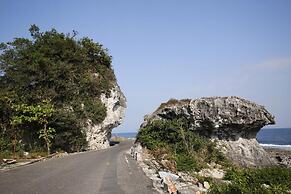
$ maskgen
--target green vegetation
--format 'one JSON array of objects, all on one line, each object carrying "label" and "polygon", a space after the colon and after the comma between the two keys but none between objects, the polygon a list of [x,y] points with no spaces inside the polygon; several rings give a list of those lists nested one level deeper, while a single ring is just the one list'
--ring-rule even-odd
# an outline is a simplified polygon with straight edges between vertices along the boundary
[{"label": "green vegetation", "polygon": [[188,120],[183,118],[179,118],[181,119],[155,121],[149,124],[145,127],[140,129],[137,137],[137,141],[141,142],[142,145],[147,147],[151,151],[158,161],[165,159],[172,161],[175,161],[176,165],[175,168],[179,171],[188,171],[197,170],[205,166],[206,163],[214,162],[220,164],[226,165],[227,161],[223,154],[216,148],[215,142],[210,141],[210,140],[200,136],[191,129]]},{"label": "green vegetation", "polygon": [[270,168],[248,169],[230,169],[226,174],[225,179],[231,181],[231,184],[215,184],[210,193],[217,194],[217,193],[226,194],[247,194],[251,193],[253,194],[284,193],[290,193],[291,189],[291,169],[279,167],[268,167]]},{"label": "green vegetation", "polygon": [[[47,127],[49,118],[52,117],[54,110],[53,106],[47,101],[43,101],[42,103],[36,106],[32,105],[29,106],[25,104],[12,105],[12,110],[16,113],[12,116],[11,120],[11,124],[12,128],[17,130],[18,127],[26,123],[30,123],[35,122],[39,124],[42,128],[38,131],[39,135],[39,138],[41,138],[46,142],[47,152],[50,155],[51,141],[54,137],[53,135],[55,131],[56,130],[50,127]],[[14,156],[15,154],[15,149],[17,140],[15,139],[13,144],[14,150]]]},{"label": "green vegetation", "polygon": [[86,120],[89,118],[96,124],[102,122],[106,116],[106,108],[100,99],[100,95],[104,92],[107,96],[110,90],[114,85],[116,81],[111,65],[111,57],[101,44],[94,42],[88,38],[75,39],[77,34],[74,30],[72,34],[66,34],[60,33],[53,29],[42,33],[37,26],[33,25],[29,30],[32,38],[16,38],[11,42],[0,44],[0,151],[1,155],[18,154],[23,151],[36,152],[41,152],[45,150],[49,153],[51,149],[55,150],[76,151],[83,149],[86,145],[85,136],[83,130],[86,124]]}]

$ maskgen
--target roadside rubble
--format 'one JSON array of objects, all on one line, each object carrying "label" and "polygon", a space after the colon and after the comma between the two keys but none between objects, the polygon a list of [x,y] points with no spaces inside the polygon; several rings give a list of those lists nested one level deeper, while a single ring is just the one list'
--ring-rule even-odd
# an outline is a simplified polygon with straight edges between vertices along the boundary
[{"label": "roadside rubble", "polygon": [[3,164],[7,164],[7,165],[16,163],[18,162],[14,159],[3,159]]},{"label": "roadside rubble", "polygon": [[[199,194],[206,193],[210,189],[210,185],[206,180],[202,183],[196,178],[186,173],[182,172],[177,172],[177,174],[170,172],[165,169],[148,153],[146,149],[142,148],[141,144],[135,144],[130,151],[131,156],[137,161],[139,165],[143,170],[146,175],[153,181],[153,185],[155,189],[160,193],[181,194]],[[203,174],[207,175],[208,171],[206,170],[207,173]]]},{"label": "roadside rubble", "polygon": [[[41,158],[33,159],[27,159],[19,161],[18,161],[14,159],[3,159],[2,163],[0,163],[0,170],[7,170],[12,169],[17,167],[26,165],[41,161],[45,158],[42,157]],[[6,162],[7,161],[9,162]]]},{"label": "roadside rubble", "polygon": [[0,161],[0,170],[7,170],[21,166],[22,166],[35,163],[38,162],[47,160],[53,158],[58,158],[63,157],[69,155],[67,152],[60,152],[62,153],[57,152],[49,155],[45,157],[38,156],[38,158],[30,159],[26,158],[29,156],[29,154],[27,151],[25,154],[25,158],[17,161],[16,159],[2,159],[2,161]]}]

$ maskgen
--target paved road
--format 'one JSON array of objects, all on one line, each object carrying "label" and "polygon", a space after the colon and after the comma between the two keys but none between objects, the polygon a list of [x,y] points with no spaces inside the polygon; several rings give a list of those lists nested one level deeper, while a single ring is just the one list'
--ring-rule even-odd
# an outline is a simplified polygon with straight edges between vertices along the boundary
[{"label": "paved road", "polygon": [[0,173],[0,193],[3,194],[44,194],[48,193],[57,194],[89,194],[93,193],[108,194],[148,194],[153,193],[151,181],[144,175],[142,171],[126,152],[131,146],[132,142],[124,142],[105,150],[94,151],[72,155],[62,158],[58,158],[45,161],[26,166],[21,167]]}]

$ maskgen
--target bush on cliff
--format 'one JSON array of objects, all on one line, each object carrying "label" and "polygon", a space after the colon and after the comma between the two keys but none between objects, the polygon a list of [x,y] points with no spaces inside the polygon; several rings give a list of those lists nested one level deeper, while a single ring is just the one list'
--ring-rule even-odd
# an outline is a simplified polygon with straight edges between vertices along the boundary
[{"label": "bush on cliff", "polygon": [[115,85],[115,76],[111,66],[111,57],[101,44],[97,43],[86,37],[79,39],[74,38],[77,34],[74,30],[72,34],[66,34],[60,33],[53,29],[42,33],[37,26],[33,25],[29,30],[32,38],[16,38],[11,42],[0,44],[0,142],[1,148],[0,152],[11,151],[12,147],[28,151],[34,150],[45,149],[46,145],[45,141],[39,138],[39,131],[40,127],[38,122],[24,122],[17,126],[13,126],[11,121],[13,116],[17,115],[21,117],[25,114],[13,109],[13,107],[23,104],[30,106],[38,106],[44,101],[48,101],[53,106],[55,110],[48,120],[47,127],[55,128],[55,134],[52,143],[52,149],[63,149],[67,151],[73,151],[78,150],[86,145],[85,135],[82,130],[85,126],[85,121],[89,118],[95,123],[99,123],[103,121],[106,116],[106,108],[99,98],[102,93],[109,94],[110,89]]},{"label": "bush on cliff", "polygon": [[241,169],[232,169],[228,170],[224,178],[226,180],[231,181],[231,184],[215,184],[210,193],[217,194],[221,193],[222,194],[247,194],[251,193],[255,194],[282,193],[290,193],[291,189],[291,169],[280,167],[268,167],[264,168],[255,169],[257,168],[247,169],[249,168]]},{"label": "bush on cliff", "polygon": [[171,161],[175,161],[176,165],[176,169],[179,171],[189,171],[196,170],[201,168],[207,163],[213,162],[226,165],[227,161],[223,154],[216,148],[215,142],[210,141],[210,140],[200,136],[194,131],[189,128],[189,124],[187,119],[179,118],[180,119],[166,120],[160,120],[154,121],[146,126],[140,129],[136,140],[153,152],[153,155],[159,160],[166,159]]}]

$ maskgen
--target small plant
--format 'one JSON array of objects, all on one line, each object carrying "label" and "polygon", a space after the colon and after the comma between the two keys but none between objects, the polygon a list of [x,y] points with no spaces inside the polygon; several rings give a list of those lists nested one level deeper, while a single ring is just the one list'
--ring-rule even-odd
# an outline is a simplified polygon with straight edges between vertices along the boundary
[{"label": "small plant", "polygon": [[44,128],[39,131],[39,138],[42,138],[46,143],[47,150],[47,154],[49,155],[51,151],[52,141],[53,138],[54,140],[55,130],[56,129],[49,127],[47,128],[45,125]]}]

